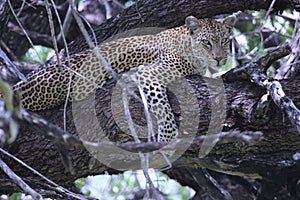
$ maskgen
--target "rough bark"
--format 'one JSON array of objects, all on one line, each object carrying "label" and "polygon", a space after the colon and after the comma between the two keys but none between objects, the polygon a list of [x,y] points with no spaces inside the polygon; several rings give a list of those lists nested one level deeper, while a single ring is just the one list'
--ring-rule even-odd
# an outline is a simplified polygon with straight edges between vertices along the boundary
[{"label": "rough bark", "polygon": [[[239,11],[252,10],[268,9],[270,5],[271,1],[267,1],[253,0],[255,1],[239,0],[228,1],[220,0],[213,1],[183,0],[158,1],[148,0],[137,2],[137,5],[125,10],[119,15],[109,20],[95,29],[95,33],[97,37],[98,44],[99,43],[108,38],[113,34],[120,33],[124,31],[136,28],[151,27],[157,27],[170,28],[182,25],[186,16],[193,15],[198,18],[203,18],[223,14],[227,14]],[[88,47],[84,39],[82,38],[75,41],[70,44],[70,53],[75,53],[87,48]],[[288,1],[276,1],[273,12],[277,12],[286,8],[290,5]],[[78,48],[79,45],[82,48]]]},{"label": "rough bark", "polygon": [[[172,169],[166,172],[174,175],[177,169],[188,168],[199,168],[203,167],[213,170],[231,174],[248,176],[256,178],[263,178],[272,182],[284,184],[291,178],[296,181],[299,177],[299,161],[295,159],[294,155],[300,147],[300,138],[298,133],[288,120],[285,120],[281,112],[273,105],[270,111],[272,117],[268,123],[263,125],[252,124],[248,122],[249,111],[257,103],[265,91],[252,83],[245,81],[225,84],[227,100],[227,114],[226,123],[229,127],[224,127],[223,131],[238,130],[243,130],[260,131],[264,134],[262,139],[253,143],[248,144],[243,139],[229,140],[225,139],[220,141],[206,157],[200,159],[198,156],[201,142],[191,145],[189,149],[177,160],[172,165]],[[68,150],[75,174],[71,175],[65,168],[57,151],[57,147],[50,141],[41,136],[38,131],[33,129],[26,124],[22,124],[17,141],[7,147],[8,151],[16,156],[52,180],[60,184],[65,185],[72,184],[75,179],[83,176],[102,173],[105,171],[117,172],[97,162],[91,158],[88,152],[83,149],[73,148]],[[95,105],[99,122],[107,132],[109,138],[114,141],[124,140],[125,136],[121,134],[114,121],[111,115],[110,106],[111,102],[110,97],[110,91],[100,91],[96,93],[98,97]],[[203,89],[206,84],[197,76],[188,77],[188,79],[192,86],[196,88],[197,92],[195,94],[203,110],[210,110],[208,91]],[[300,97],[294,94],[299,93],[299,79],[281,81],[288,96],[292,97],[297,106],[300,106]],[[61,108],[38,113],[48,120],[56,123],[62,127],[62,107]],[[3,158],[15,172],[23,177],[28,177],[28,180],[37,179],[33,174],[9,159]],[[201,116],[199,122],[199,131],[196,135],[204,134],[207,129],[209,122],[208,112]],[[68,130],[71,134],[76,132],[70,108],[68,110]],[[132,112],[136,118],[142,116],[140,104],[134,102]],[[7,183],[7,180],[1,171],[1,183]],[[115,156],[114,160],[121,161],[125,158]],[[110,83],[107,88],[113,88],[115,83]],[[172,176],[180,180],[186,182],[180,177]],[[6,191],[4,186],[1,186],[2,191]],[[109,145],[101,148],[109,148]],[[122,106],[120,103],[120,110]]]},{"label": "rough bark", "polygon": [[[248,80],[224,83],[227,101],[226,116],[224,132],[233,130],[244,131],[260,131],[264,135],[251,143],[247,143],[242,137],[225,137],[215,145],[211,152],[203,158],[199,158],[199,152],[202,142],[201,138],[195,141],[181,157],[172,163],[172,168],[165,172],[182,183],[199,189],[199,182],[186,172],[197,173],[202,167],[215,171],[240,176],[245,176],[262,179],[261,187],[268,193],[260,194],[262,199],[272,198],[280,193],[279,188],[288,187],[290,192],[297,194],[297,182],[300,178],[298,158],[296,154],[300,147],[300,139],[299,134],[295,128],[276,106],[272,104],[269,111],[270,119],[264,124],[254,124],[249,121],[252,109],[266,91]],[[195,0],[171,1],[167,3],[163,1],[145,0],[142,5],[139,1],[136,7],[131,7],[120,15],[99,26],[95,31],[99,43],[113,34],[129,29],[147,26],[164,27],[172,27],[182,24],[185,16],[193,14],[197,17],[206,17],[243,10],[252,10],[267,9],[272,1],[248,1],[234,0],[229,2],[219,1],[201,1]],[[23,123],[16,141],[12,144],[5,147],[8,151],[52,180],[64,186],[70,187],[77,178],[89,175],[100,174],[106,171],[110,173],[119,173],[115,169],[107,167],[96,160],[83,148],[71,147],[64,151],[68,152],[73,168],[73,173],[67,172],[57,148],[61,148],[40,134],[41,130],[34,129],[28,124]],[[100,125],[111,141],[126,141],[131,138],[119,130],[111,113],[111,93],[116,83],[111,81],[106,87],[107,91],[97,91],[95,105]],[[194,90],[202,112],[199,120],[197,136],[205,134],[209,124],[210,112],[210,101],[206,83],[198,76],[189,76],[188,80]],[[1,158],[20,176],[34,188],[43,188],[49,189],[49,185],[43,183],[41,179],[14,161],[1,154]],[[300,108],[299,89],[299,78],[281,81],[288,96],[295,102],[296,106]],[[63,128],[63,106],[51,110],[43,111],[38,113],[50,122]],[[1,171],[0,176],[0,194],[19,190]],[[136,121],[143,121],[142,106],[137,102],[132,101],[130,105],[133,116]],[[71,104],[67,109],[67,131],[76,135],[76,129],[72,115]],[[69,45],[72,54],[87,48],[83,39],[79,38]],[[170,93],[170,100],[177,116],[180,114],[175,96]],[[283,9],[287,5],[285,1],[277,1],[281,3],[275,10]],[[113,157],[117,161],[123,161],[123,157]],[[108,144],[102,148],[110,148],[112,144]],[[83,107],[89,105],[83,103]]]},{"label": "rough bark", "polygon": [[[218,0],[214,1],[182,0],[178,1],[174,0],[166,1],[144,0],[136,3],[137,5],[120,12],[117,16],[111,19],[107,22],[95,28],[95,33],[97,37],[98,43],[100,43],[114,34],[122,32],[129,29],[147,27],[160,27],[169,28],[181,25],[187,15],[194,15],[195,17],[202,18],[239,11],[252,10],[268,9],[272,1],[268,0],[264,1],[256,0],[249,1],[245,0],[241,1],[237,0],[231,1]],[[45,7],[43,1],[29,1],[30,4],[26,4],[23,8],[20,0],[11,1],[16,13],[22,8],[18,18],[24,27],[30,34],[33,43],[53,47],[50,35],[50,30]],[[12,59],[19,59],[27,51],[30,46],[23,32],[19,27],[13,15],[9,12],[9,23],[6,23],[8,18],[7,11],[9,8],[6,2],[6,11],[1,13],[0,19],[3,20],[1,28],[4,32],[1,38],[2,42],[2,49],[6,50]],[[88,47],[84,39],[78,39],[81,34],[73,19],[72,28],[68,31],[67,40],[70,41],[76,39],[70,46],[70,54],[79,52]],[[68,7],[67,1],[56,1],[56,3],[61,20],[63,23]],[[289,0],[282,0],[275,3],[273,12],[277,12],[285,9],[290,6]],[[57,19],[52,9],[54,23],[56,30],[56,34],[60,32]],[[62,48],[61,44],[59,47]]]},{"label": "rough bark", "polygon": [[[10,1],[18,19],[31,39],[34,45],[40,45],[53,48],[53,42],[51,38],[50,26],[44,1],[27,1],[24,5],[21,1],[15,0],[17,1]],[[14,15],[9,10],[8,2],[4,1],[2,2],[6,2],[4,12],[0,14],[1,31],[3,32],[1,39],[1,48],[5,50],[11,58],[11,59],[18,60],[24,55],[31,46],[23,31],[20,27]],[[91,6],[93,9],[93,15],[97,17],[96,21],[91,18],[91,22],[95,21],[95,23],[103,23],[106,19],[105,7],[102,5],[101,1],[92,1],[90,2],[86,1],[88,6],[84,7],[80,13],[84,18],[88,15],[91,16]],[[66,38],[67,42],[70,42],[82,35],[75,21],[71,17],[71,24],[66,33]],[[63,24],[69,7],[68,1],[60,0],[55,1],[58,14]],[[52,6],[50,8],[52,16],[56,36],[60,33],[59,21]],[[110,4],[111,8],[111,15],[114,16],[122,10],[120,7],[111,2]],[[64,44],[61,39],[58,43],[59,50],[63,48]],[[91,23],[92,26],[96,24]]]}]

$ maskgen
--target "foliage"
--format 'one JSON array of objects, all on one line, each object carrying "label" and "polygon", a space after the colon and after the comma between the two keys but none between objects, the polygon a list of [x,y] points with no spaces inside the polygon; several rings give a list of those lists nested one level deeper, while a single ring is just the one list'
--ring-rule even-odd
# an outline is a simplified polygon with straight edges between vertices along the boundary
[{"label": "foliage", "polygon": [[[267,52],[269,48],[273,48],[285,42],[289,42],[292,37],[294,30],[294,25],[293,21],[286,20],[286,16],[296,16],[292,11],[288,12],[285,11],[282,15],[275,15],[277,16],[269,15],[268,17],[266,11],[248,11],[248,16],[244,16],[246,23],[246,29],[239,27],[234,29],[234,37],[238,44],[237,48],[239,49],[235,58],[240,62],[243,63],[251,61],[263,55]],[[273,33],[269,36],[266,36],[268,33]],[[273,42],[273,45],[268,43]]]},{"label": "foliage", "polygon": [[126,9],[127,8],[135,4],[136,3],[132,0],[127,1],[125,4]]},{"label": "foliage", "polygon": [[[123,200],[127,199],[135,192],[146,188],[146,182],[143,173],[140,171],[127,171],[122,174],[118,175],[107,175],[91,176],[84,178],[79,179],[75,182],[77,187],[81,188],[81,192],[88,196],[93,197],[100,199],[112,199]],[[194,195],[194,191],[186,187],[181,186],[175,181],[169,178],[165,174],[157,172],[150,170],[150,175],[152,180],[156,187],[166,195],[167,195],[169,200],[181,200],[190,199]]]},{"label": "foliage", "polygon": [[35,64],[42,64],[46,62],[50,57],[54,55],[54,51],[53,49],[42,46],[34,46],[34,47],[29,49],[25,55],[24,57],[23,55],[22,61],[25,62]]},{"label": "foliage", "polygon": [[[245,30],[237,29],[239,28],[234,29],[234,34],[233,38],[237,40],[238,46],[233,46],[232,55],[236,55],[234,57],[229,59],[226,65],[222,67],[222,71],[226,71],[239,65],[253,60],[265,54],[268,48],[273,48],[277,46],[266,47],[266,43],[264,39],[262,31],[267,30],[276,34],[280,41],[280,43],[289,42],[294,32],[294,25],[293,21],[288,20],[283,15],[291,15],[295,14],[291,12],[278,16],[267,16],[265,12],[249,11],[248,13],[251,18],[247,23]],[[120,200],[127,199],[132,193],[141,189],[145,189],[146,183],[141,172],[137,171],[135,172],[129,171],[119,175],[102,175],[78,179],[76,182],[77,187],[81,189],[81,192],[87,196],[103,199],[116,199]],[[169,179],[165,174],[151,171],[152,180],[158,189],[168,196],[170,200],[188,199],[192,197],[194,193],[190,188],[180,186],[176,181]],[[37,46],[34,49],[30,49],[23,58],[23,62],[36,63],[43,63],[53,55],[53,50],[45,47]],[[22,199],[22,195],[18,193],[12,195],[7,199],[12,200]],[[275,70],[279,67],[275,63],[268,73],[271,77],[275,74]],[[134,1],[128,1],[124,6],[128,7],[134,4]]]},{"label": "foliage", "polygon": [[[283,15],[277,16],[267,15],[267,12],[261,11],[260,12],[254,11],[249,11],[247,16],[251,18],[246,23],[246,29],[242,30],[240,27],[235,28],[233,37],[237,42],[238,46],[233,46],[232,55],[235,56],[229,58],[227,64],[221,68],[223,72],[224,72],[243,63],[252,61],[265,54],[268,50],[276,47],[285,42],[290,42],[294,31],[294,25],[293,21],[286,20],[286,15],[295,15],[291,12],[284,12]],[[145,188],[146,182],[142,181],[143,175],[139,172],[124,172],[126,173],[116,176],[103,175],[94,177],[89,177],[85,179],[80,179],[76,181],[77,186],[80,187],[82,192],[86,195],[103,199],[125,199],[135,191]],[[185,187],[181,186],[173,180],[170,179],[165,175],[161,173],[151,173],[155,176],[152,179],[158,189],[168,196],[168,199],[190,199],[194,192]],[[268,74],[273,77],[278,67],[278,63],[276,63],[269,69]],[[266,31],[273,34],[273,35],[267,37],[264,35]],[[266,42],[276,40],[272,46]]]}]

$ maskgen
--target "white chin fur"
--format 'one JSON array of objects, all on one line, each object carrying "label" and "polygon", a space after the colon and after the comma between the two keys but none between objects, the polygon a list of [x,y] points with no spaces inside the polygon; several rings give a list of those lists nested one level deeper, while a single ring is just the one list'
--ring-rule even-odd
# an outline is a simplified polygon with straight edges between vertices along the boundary
[{"label": "white chin fur", "polygon": [[209,69],[212,73],[220,72],[219,71],[221,68],[221,66],[209,66],[208,70]]}]

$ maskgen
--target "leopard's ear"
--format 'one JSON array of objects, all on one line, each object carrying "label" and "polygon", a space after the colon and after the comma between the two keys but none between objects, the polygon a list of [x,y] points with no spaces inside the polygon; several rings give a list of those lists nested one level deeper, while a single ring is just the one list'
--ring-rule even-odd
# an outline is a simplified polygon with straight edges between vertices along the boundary
[{"label": "leopard's ear", "polygon": [[233,27],[237,20],[235,15],[231,15],[227,17],[222,20],[221,23],[227,28],[229,33],[231,33]]},{"label": "leopard's ear", "polygon": [[193,35],[195,33],[200,32],[200,29],[199,20],[193,16],[188,16],[185,21],[186,24],[191,35]]}]

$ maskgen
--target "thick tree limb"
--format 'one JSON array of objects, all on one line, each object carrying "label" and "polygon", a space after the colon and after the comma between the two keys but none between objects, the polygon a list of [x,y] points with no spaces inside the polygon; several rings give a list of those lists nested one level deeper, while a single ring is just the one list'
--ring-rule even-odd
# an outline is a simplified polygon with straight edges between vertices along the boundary
[{"label": "thick tree limb", "polygon": [[[113,34],[121,33],[127,30],[146,27],[155,27],[172,28],[184,24],[184,19],[189,15],[193,15],[198,18],[202,18],[209,17],[221,14],[232,13],[238,11],[268,9],[272,1],[270,0],[265,1],[255,0],[248,1],[246,0],[234,0],[226,3],[222,0],[209,1],[187,0],[171,0],[167,2],[151,0],[145,0],[141,2],[137,2],[137,5],[125,10],[119,15],[107,21],[107,23],[102,24],[94,30],[97,37],[98,44],[99,44],[107,39]],[[82,38],[80,38],[71,43],[69,47],[71,54],[81,51],[88,48],[86,41]],[[279,10],[283,10],[289,5],[288,1],[282,0],[284,1],[276,1],[273,12],[278,12]],[[132,36],[138,32],[131,32]],[[122,16],[129,16],[125,18]]]},{"label": "thick tree limb", "polygon": [[[200,148],[202,143],[200,138],[204,138],[210,121],[210,95],[214,94],[213,91],[208,91],[206,82],[198,76],[191,76],[186,79],[193,89],[202,114],[198,124],[188,124],[192,126],[198,126],[197,136],[199,140],[195,139],[187,151],[172,164],[172,168],[165,172],[170,175],[175,174],[182,169],[192,169],[205,168],[224,173],[268,180],[281,186],[286,185],[292,180],[293,186],[297,188],[296,182],[299,178],[299,160],[296,155],[300,147],[300,138],[295,128],[289,121],[285,121],[282,113],[275,104],[270,103],[269,108],[270,118],[262,124],[251,123],[251,113],[267,90],[245,80],[236,80],[232,82],[224,83],[227,101],[227,115],[223,129],[224,133],[236,131],[235,137],[220,137],[218,142],[207,156],[203,158],[198,157]],[[118,173],[118,171],[101,163],[91,156],[89,152],[81,148],[69,147],[68,154],[73,166],[74,174],[65,171],[65,166],[63,165],[56,146],[48,139],[26,123],[21,123],[20,133],[14,144],[5,146],[7,150],[59,184],[70,187],[75,179],[88,175],[104,173],[106,170],[110,173]],[[181,1],[176,1],[172,7],[177,7],[168,10],[166,6],[158,6],[156,1],[146,1],[147,5],[138,6],[141,16],[136,9],[132,8],[126,11],[119,17],[115,18],[103,25],[96,31],[99,42],[108,37],[118,29],[122,31],[129,28],[147,26],[165,26],[169,27],[181,24],[185,16],[192,14],[198,17],[204,17],[246,9],[255,9],[268,8],[271,1],[232,1],[226,5],[221,1],[204,1],[186,0],[185,4]],[[115,82],[111,82],[106,85],[106,90],[97,91],[95,100],[95,104],[91,105],[83,102],[78,108],[83,109],[81,121],[89,128],[99,124],[106,135],[97,135],[96,139],[108,138],[111,143],[106,143],[107,147],[113,148],[113,142],[128,142],[133,138],[127,133],[123,133],[117,125],[112,115],[111,106],[111,97],[112,91],[115,87]],[[41,180],[26,169],[4,155],[0,155],[1,159],[8,163],[16,173],[23,177],[27,177],[27,182],[30,186]],[[292,98],[296,106],[300,106],[299,92],[300,84],[298,79],[280,81],[287,95]],[[63,127],[63,106],[50,110],[38,113],[44,118],[60,127]],[[0,172],[0,192],[4,193],[19,190],[7,178],[4,174]],[[137,102],[133,101],[130,105],[133,118],[136,123],[143,124],[142,106]],[[71,104],[68,105],[67,116],[68,132],[75,135],[79,132],[75,126]],[[73,54],[86,48],[80,39],[69,45]],[[86,112],[91,106],[95,108],[98,121],[83,121],[88,118]],[[170,93],[170,100],[175,113],[180,114],[180,109],[175,96]],[[259,133],[256,139],[251,142],[245,142],[245,133]],[[142,151],[144,147],[139,146],[129,149],[126,143],[118,145],[133,151],[138,150]],[[153,6],[158,8],[156,16],[145,8]],[[124,163],[124,158],[117,155],[111,160]],[[185,179],[190,180],[182,175],[172,176],[183,183]],[[153,149],[160,147],[147,144]],[[47,186],[39,185],[40,189]],[[193,181],[185,183],[191,185]],[[126,17],[123,21],[121,17]],[[117,24],[119,28],[114,28]],[[121,104],[116,109],[121,108]],[[140,24],[142,19],[144,23]]]},{"label": "thick tree limb", "polygon": [[[280,111],[273,105],[270,106],[272,115],[272,119],[265,125],[259,126],[249,123],[247,113],[244,109],[253,107],[264,93],[264,89],[259,89],[251,83],[243,81],[234,83],[224,84],[227,92],[228,113],[233,113],[227,117],[225,130],[239,129],[246,130],[250,130],[254,128],[263,132],[263,138],[253,143],[248,143],[238,137],[234,140],[224,138],[224,142],[219,142],[210,154],[202,159],[198,159],[198,153],[201,142],[193,144],[185,154],[174,163],[171,171],[175,170],[179,167],[197,166],[232,174],[247,175],[253,177],[267,177],[271,178],[273,173],[285,174],[298,170],[298,161],[293,159],[293,154],[300,148],[299,144],[300,138],[294,128],[288,121],[284,122]],[[49,174],[51,179],[55,180],[59,183],[70,184],[73,180],[86,174],[100,173],[110,169],[100,164],[96,161],[91,162],[92,158],[86,152],[79,149],[72,149],[69,154],[73,163],[76,174],[71,176],[70,174],[63,175],[59,172],[66,170],[59,159],[51,160],[47,159],[51,155],[57,157],[57,153],[54,148],[53,144],[39,134],[33,134],[34,130],[27,126],[23,126],[16,142],[8,147],[15,155],[29,163],[41,172]],[[109,91],[99,91],[96,106],[101,121],[99,121],[108,135],[108,137],[114,141],[121,141],[129,136],[122,135],[112,119],[111,112],[109,107],[110,103]],[[54,110],[40,113],[46,118],[61,124],[63,123],[57,119],[63,113],[58,108]],[[298,80],[282,81],[288,96],[291,92],[298,92],[293,88],[300,88]],[[201,89],[197,95],[199,103],[205,108],[209,110],[207,102],[209,96],[205,90]],[[191,76],[188,81],[196,88],[205,88],[204,83],[198,76]],[[205,133],[209,120],[205,116],[201,116],[198,134]],[[23,176],[31,176],[30,173],[20,167],[16,164],[11,164],[17,172]],[[136,103],[132,105],[133,112],[135,117],[142,116],[140,109],[140,104]],[[75,132],[76,128],[72,125],[71,110],[68,110],[68,116],[69,132]],[[34,158],[25,156],[28,154],[26,149],[31,149],[35,154]],[[123,161],[122,157],[117,156],[113,159]],[[113,82],[108,85],[108,88],[114,88]],[[299,105],[300,99],[294,99],[295,103]],[[286,130],[283,138],[280,130]],[[46,152],[46,158],[44,153],[39,155],[39,152]],[[26,143],[26,141],[34,141],[34,143]],[[109,148],[114,144],[107,144]],[[4,158],[9,163],[13,162]],[[285,165],[279,164],[285,161]],[[242,133],[241,138],[246,136]],[[52,173],[47,173],[50,169]],[[268,169],[272,169],[271,173]]]},{"label": "thick tree limb", "polygon": [[[118,16],[99,26],[95,31],[99,43],[108,38],[113,34],[120,33],[126,30],[145,27],[160,27],[169,28],[182,25],[186,16],[191,15],[200,18],[208,17],[220,14],[238,12],[236,11],[268,9],[273,0],[253,0],[249,1],[245,0],[240,1],[236,0],[224,3],[223,0],[210,1],[186,0],[177,1],[173,0],[166,2],[151,0],[146,0],[137,3],[137,6],[134,6],[122,12]],[[52,47],[51,40],[48,20],[47,17],[40,17],[41,14],[45,15],[46,12],[44,4],[40,4],[39,1],[29,1],[31,4],[22,7],[22,1],[16,0],[11,0],[12,4],[16,10],[22,8],[18,14],[22,23],[28,32],[31,32],[33,42],[36,44],[43,44]],[[27,40],[24,36],[22,32],[12,30],[9,34],[4,30],[11,30],[7,26],[9,9],[6,7],[5,12],[0,13],[0,21],[3,32],[2,40],[13,53],[19,58],[25,53],[30,46]],[[79,52],[88,47],[84,39],[79,39],[69,46],[71,53]],[[63,0],[55,1],[61,17],[63,22],[68,9],[68,4]],[[73,22],[67,38],[68,42],[73,40],[81,34],[74,22]],[[290,5],[289,0],[276,1],[273,12],[282,11]],[[54,21],[56,29],[56,33],[60,32],[56,17],[54,15]],[[11,17],[9,21],[12,27],[15,27],[16,21]],[[48,34],[48,38],[44,37]]]},{"label": "thick tree limb", "polygon": [[[258,79],[260,74],[265,74],[266,72],[273,62],[277,60],[290,54],[291,53],[291,49],[290,45],[286,44],[279,46],[271,51],[265,56],[261,57],[261,58],[254,62],[250,62],[242,67],[234,68],[236,69],[231,70],[225,74],[223,76],[224,81],[229,82],[246,79]],[[264,79],[257,80],[257,84],[262,86],[263,84],[259,82],[263,82],[268,77],[264,76],[266,77],[259,77]]]}]

